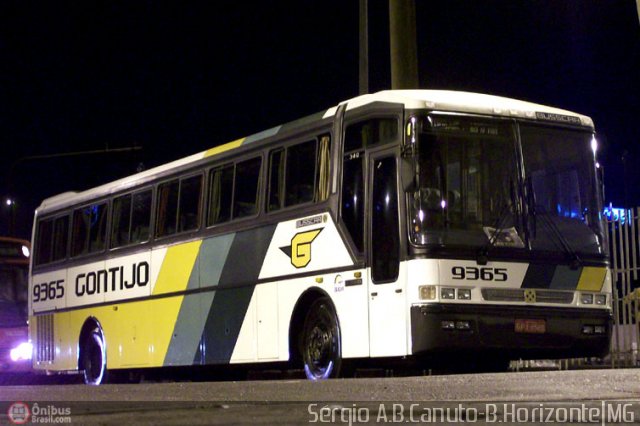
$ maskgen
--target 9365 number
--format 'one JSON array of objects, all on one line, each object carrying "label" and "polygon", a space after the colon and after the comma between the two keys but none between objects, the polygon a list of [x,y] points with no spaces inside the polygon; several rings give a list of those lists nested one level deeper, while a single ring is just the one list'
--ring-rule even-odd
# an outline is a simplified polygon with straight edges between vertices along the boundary
[{"label": "9365 number", "polygon": [[454,266],[451,270],[453,280],[470,280],[495,281],[502,282],[508,280],[507,270],[506,268],[476,267],[470,267]]},{"label": "9365 number", "polygon": [[37,284],[33,286],[33,302],[41,302],[49,300],[52,300],[64,297],[64,285],[63,287],[64,280],[59,280],[57,281],[52,281],[47,283]]}]

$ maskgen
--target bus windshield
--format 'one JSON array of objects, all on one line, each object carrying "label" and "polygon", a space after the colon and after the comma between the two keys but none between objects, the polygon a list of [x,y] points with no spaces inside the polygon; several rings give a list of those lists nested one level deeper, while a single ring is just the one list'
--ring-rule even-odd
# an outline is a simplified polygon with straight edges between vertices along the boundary
[{"label": "bus windshield", "polygon": [[468,117],[430,115],[419,121],[417,174],[418,190],[410,195],[411,237],[413,243],[427,246],[481,248],[491,247],[495,252],[507,247],[512,255],[519,252],[524,255],[529,248],[539,255],[557,256],[571,254],[582,257],[603,256],[602,230],[599,218],[599,201],[596,183],[592,135],[588,132],[529,125],[516,126],[514,121],[484,119]]}]

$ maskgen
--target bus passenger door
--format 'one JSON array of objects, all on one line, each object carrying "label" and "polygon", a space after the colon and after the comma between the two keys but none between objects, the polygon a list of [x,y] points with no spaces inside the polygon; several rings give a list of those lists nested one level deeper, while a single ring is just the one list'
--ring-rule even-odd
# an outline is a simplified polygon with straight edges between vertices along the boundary
[{"label": "bus passenger door", "polygon": [[370,275],[368,282],[370,354],[374,357],[407,355],[406,310],[404,280],[401,279],[398,187],[396,157],[392,151],[386,150],[381,154],[370,155],[370,170],[368,232]]}]

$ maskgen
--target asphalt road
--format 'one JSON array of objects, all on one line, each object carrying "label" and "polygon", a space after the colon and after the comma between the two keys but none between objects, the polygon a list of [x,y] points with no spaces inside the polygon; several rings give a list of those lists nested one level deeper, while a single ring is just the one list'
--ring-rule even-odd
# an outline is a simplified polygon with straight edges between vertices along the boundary
[{"label": "asphalt road", "polygon": [[0,386],[0,422],[12,425],[8,416],[11,404],[19,401],[28,406],[32,421],[45,419],[58,423],[69,417],[72,424],[296,424],[323,423],[346,424],[385,423],[436,423],[513,424],[521,420],[533,424],[561,423],[578,424],[576,420],[598,424],[612,420],[620,424],[640,424],[640,369],[557,371],[462,375],[425,376],[418,377],[341,379],[318,382],[299,380],[271,380],[228,382],[208,382],[148,383],[92,387],[81,385]]}]

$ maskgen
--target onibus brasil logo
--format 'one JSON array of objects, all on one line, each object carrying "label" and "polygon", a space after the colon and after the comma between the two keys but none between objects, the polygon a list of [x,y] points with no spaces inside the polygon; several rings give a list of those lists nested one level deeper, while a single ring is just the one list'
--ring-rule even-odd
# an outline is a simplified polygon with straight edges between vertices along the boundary
[{"label": "onibus brasil logo", "polygon": [[22,425],[27,423],[31,415],[30,409],[26,403],[22,402],[15,402],[9,406],[7,414],[10,421],[14,424]]}]

